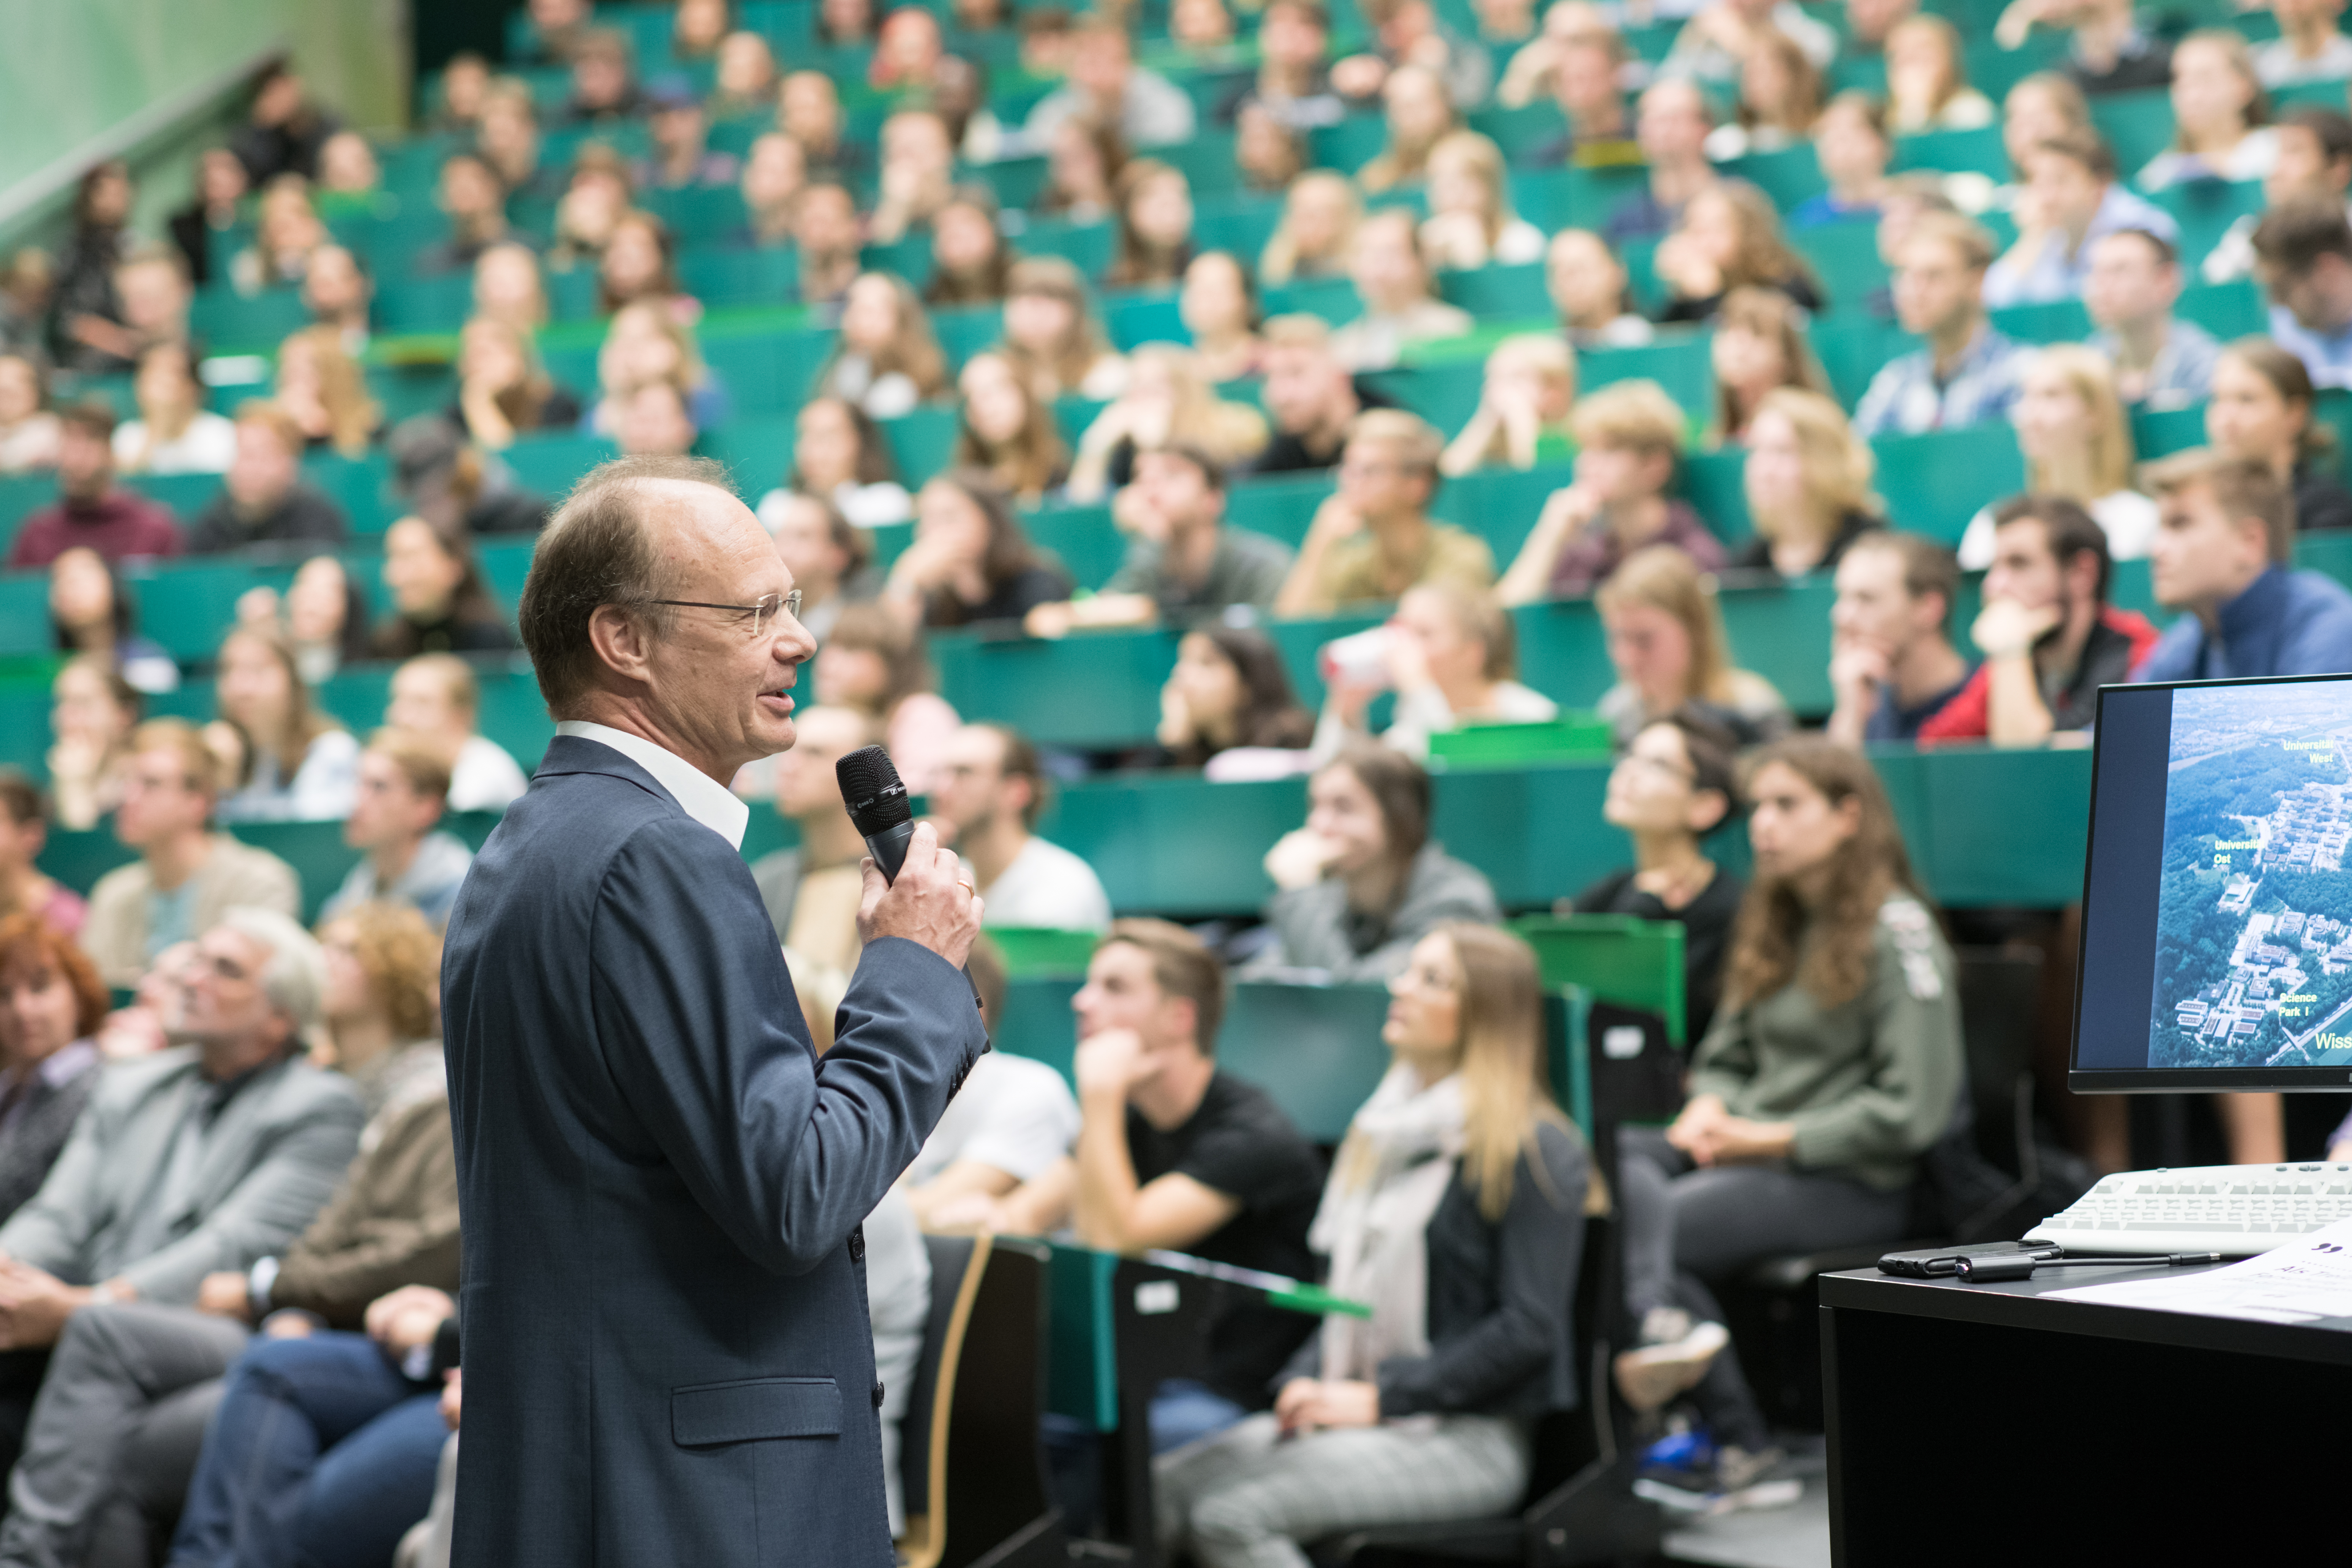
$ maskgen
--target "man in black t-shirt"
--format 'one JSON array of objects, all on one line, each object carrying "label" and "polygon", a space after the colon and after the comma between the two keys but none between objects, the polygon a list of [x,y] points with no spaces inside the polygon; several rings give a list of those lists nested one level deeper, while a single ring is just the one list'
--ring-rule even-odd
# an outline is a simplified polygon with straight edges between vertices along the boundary
[{"label": "man in black t-shirt", "polygon": [[1331,352],[1329,326],[1310,315],[1293,314],[1274,318],[1261,330],[1265,347],[1263,399],[1274,426],[1268,445],[1248,468],[1251,473],[1262,475],[1327,470],[1337,465],[1353,418],[1367,408],[1394,406],[1392,400],[1356,380]]},{"label": "man in black t-shirt", "polygon": [[[1083,1121],[1076,1154],[1008,1200],[1030,1227],[1055,1224],[1064,1206],[1080,1241],[1121,1254],[1164,1248],[1296,1279],[1313,1277],[1307,1236],[1318,1202],[1323,1173],[1316,1152],[1262,1090],[1217,1070],[1211,1051],[1223,1005],[1223,976],[1218,960],[1191,933],[1160,921],[1118,921],[1093,952],[1086,984],[1074,1000],[1080,1037],[1076,1070]],[[1315,1325],[1315,1320],[1250,1300],[1226,1307],[1210,1327],[1207,1361],[1198,1380],[1171,1380],[1154,1396],[1150,1415],[1153,1449],[1159,1453],[1220,1430],[1271,1402],[1270,1382]]]}]

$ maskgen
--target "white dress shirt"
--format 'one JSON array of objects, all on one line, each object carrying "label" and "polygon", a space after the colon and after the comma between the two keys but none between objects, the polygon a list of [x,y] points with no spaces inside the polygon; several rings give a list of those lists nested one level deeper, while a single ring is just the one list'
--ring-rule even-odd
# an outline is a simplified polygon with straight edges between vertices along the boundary
[{"label": "white dress shirt", "polygon": [[749,805],[674,752],[643,738],[588,721],[562,721],[556,727],[558,735],[582,737],[613,748],[645,769],[690,816],[724,838],[740,851],[749,816]]}]

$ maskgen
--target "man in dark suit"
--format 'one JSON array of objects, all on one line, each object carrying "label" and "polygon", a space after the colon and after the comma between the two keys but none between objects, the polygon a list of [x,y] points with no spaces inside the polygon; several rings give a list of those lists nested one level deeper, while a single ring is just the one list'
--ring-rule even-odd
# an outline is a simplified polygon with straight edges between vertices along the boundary
[{"label": "man in dark suit", "polygon": [[725,787],[742,764],[792,745],[792,688],[815,644],[790,612],[791,579],[766,534],[713,464],[631,458],[586,477],[541,536],[520,606],[522,634],[559,731],[531,784],[482,848],[454,909],[445,952],[444,1010],[463,1218],[467,1427],[454,1531],[457,1568],[546,1564],[889,1564],[861,1222],[911,1160],[987,1040],[961,963],[980,925],[981,907],[929,827],[919,827],[894,887],[868,865],[858,921],[866,945],[820,1063],[740,842],[748,811]]}]

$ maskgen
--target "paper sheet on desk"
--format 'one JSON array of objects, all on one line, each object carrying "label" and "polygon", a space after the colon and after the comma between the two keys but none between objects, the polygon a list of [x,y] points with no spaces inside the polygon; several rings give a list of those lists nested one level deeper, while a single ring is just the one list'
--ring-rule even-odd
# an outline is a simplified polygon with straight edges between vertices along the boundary
[{"label": "paper sheet on desk", "polygon": [[2346,1220],[2292,1240],[2271,1251],[2223,1268],[2195,1273],[2173,1272],[2049,1292],[2042,1299],[2068,1300],[2277,1322],[2305,1322],[2325,1318],[2352,1318],[2352,1220]]}]

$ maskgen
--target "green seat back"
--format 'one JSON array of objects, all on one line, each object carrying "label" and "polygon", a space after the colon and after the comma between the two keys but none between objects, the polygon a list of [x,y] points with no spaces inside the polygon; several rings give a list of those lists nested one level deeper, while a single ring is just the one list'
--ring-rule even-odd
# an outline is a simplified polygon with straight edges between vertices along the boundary
[{"label": "green seat back", "polygon": [[1665,1019],[1668,1039],[1677,1047],[1688,1045],[1685,983],[1685,931],[1680,921],[1651,921],[1618,915],[1549,915],[1529,917],[1512,922],[1511,928],[1533,947],[1545,986],[1579,985],[1598,999],[1630,1008],[1655,1013]]}]

